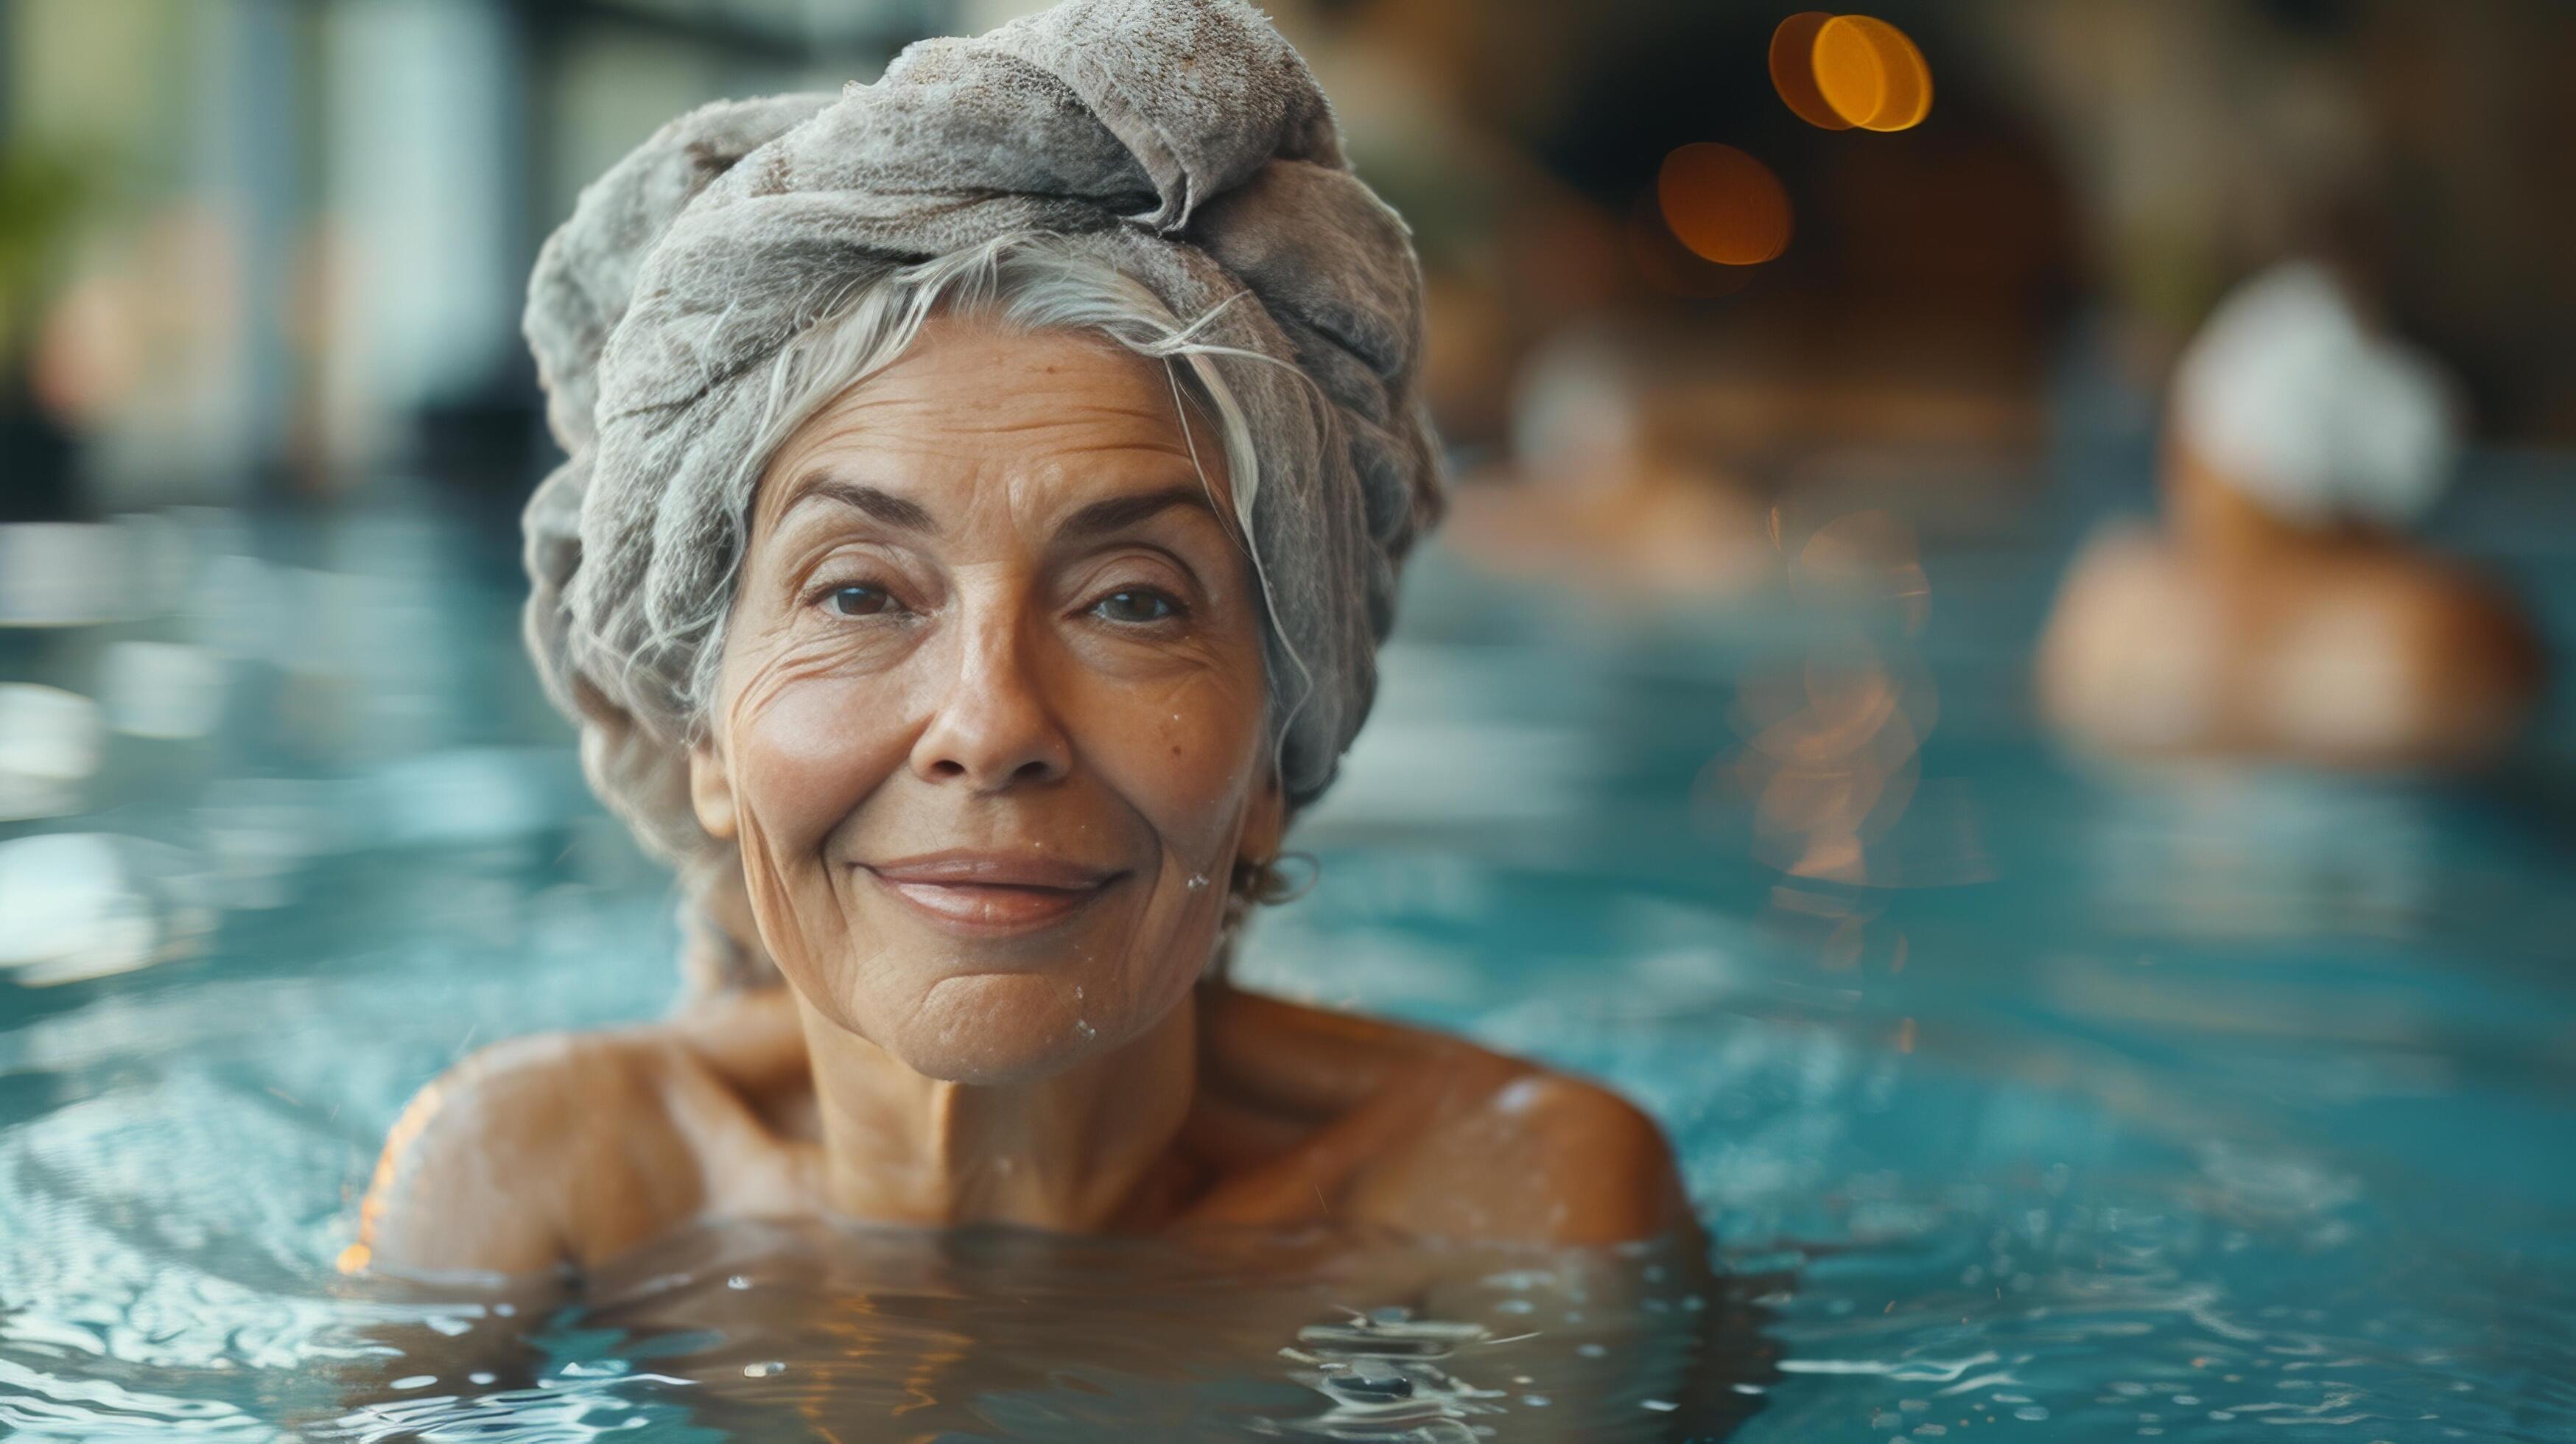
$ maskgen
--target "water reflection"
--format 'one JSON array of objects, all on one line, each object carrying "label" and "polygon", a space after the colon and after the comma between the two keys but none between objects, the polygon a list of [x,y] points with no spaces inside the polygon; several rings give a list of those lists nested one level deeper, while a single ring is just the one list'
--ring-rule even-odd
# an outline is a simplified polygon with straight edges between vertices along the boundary
[{"label": "water reflection", "polygon": [[1774,540],[1792,557],[1785,574],[1804,647],[1797,655],[1751,661],[1739,673],[1729,719],[1743,743],[1709,761],[1694,786],[1694,809],[1703,828],[1725,836],[1744,826],[1752,859],[1794,879],[1870,887],[1944,886],[1985,880],[1990,874],[1973,807],[1954,779],[1925,779],[1922,752],[1940,714],[1940,692],[1921,650],[1932,594],[1912,527],[1883,509],[1836,515],[1802,537],[1782,537],[1784,507],[1772,514]]},{"label": "water reflection", "polygon": [[0,627],[43,628],[86,625],[134,614],[137,600],[130,535],[109,524],[58,522],[0,524]]},{"label": "water reflection", "polygon": [[141,738],[182,741],[206,738],[219,723],[227,694],[227,679],[221,657],[209,649],[185,643],[130,640],[111,644],[100,663],[100,693],[110,725],[116,732]]},{"label": "water reflection", "polygon": [[0,946],[0,967],[23,986],[49,986],[126,972],[191,954],[211,931],[216,917],[212,880],[202,862],[182,849],[142,839],[103,833],[44,834],[0,843]]},{"label": "water reflection", "polygon": [[264,910],[280,906],[291,898],[295,874],[311,859],[358,841],[356,819],[340,806],[342,789],[323,780],[251,777],[220,779],[209,785],[194,818],[223,872],[226,905],[240,910]]},{"label": "water reflection", "polygon": [[2297,773],[2230,768],[2166,767],[2131,771],[2104,770],[2097,798],[2100,818],[2087,834],[2096,905],[2116,925],[2135,932],[2220,938],[2298,937],[2326,930],[2387,935],[2420,932],[2436,907],[2435,792],[2403,782],[2358,782]]},{"label": "water reflection", "polygon": [[82,784],[98,769],[101,752],[99,709],[90,699],[59,688],[23,683],[0,683],[0,822],[67,815],[81,810],[84,800]]},{"label": "water reflection", "polygon": [[427,1325],[376,1329],[377,1349],[348,1387],[380,1396],[334,1421],[331,1436],[379,1440],[470,1426],[507,1400],[582,1391],[602,1427],[691,1424],[733,1437],[986,1438],[1041,1440],[1308,1438],[1355,1441],[1716,1439],[1759,1407],[1771,1372],[1755,1312],[1680,1245],[1569,1252],[1417,1245],[1386,1237],[1213,1235],[1178,1241],[1070,1238],[994,1228],[946,1233],[817,1225],[703,1226],[595,1277],[577,1306],[481,1313],[463,1333]]}]

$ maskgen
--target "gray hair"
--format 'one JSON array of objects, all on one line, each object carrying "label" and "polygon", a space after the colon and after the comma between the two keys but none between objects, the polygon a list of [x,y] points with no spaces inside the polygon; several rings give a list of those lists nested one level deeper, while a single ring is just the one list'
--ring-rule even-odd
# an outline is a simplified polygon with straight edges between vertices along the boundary
[{"label": "gray hair", "polygon": [[1084,331],[1165,363],[1177,400],[1213,423],[1233,476],[1232,512],[1262,591],[1274,754],[1292,808],[1322,793],[1369,708],[1404,558],[1441,511],[1441,468],[1419,390],[1422,280],[1405,224],[1350,171],[1329,106],[1294,50],[1241,0],[1067,0],[979,39],[926,41],[907,50],[874,85],[710,105],[671,122],[594,183],[538,255],[524,323],[566,457],[527,506],[528,643],[553,702],[577,723],[591,785],[650,851],[687,869],[731,856],[705,836],[688,801],[687,749],[703,738],[754,493],[771,456],[816,410],[901,354],[939,307],[978,310],[1016,326]]}]

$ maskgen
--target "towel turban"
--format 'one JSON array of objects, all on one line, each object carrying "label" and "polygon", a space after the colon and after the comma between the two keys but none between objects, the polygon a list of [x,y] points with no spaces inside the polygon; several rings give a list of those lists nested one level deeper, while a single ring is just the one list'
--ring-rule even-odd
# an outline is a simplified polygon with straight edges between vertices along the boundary
[{"label": "towel turban", "polygon": [[1439,464],[1415,385],[1422,330],[1420,272],[1403,222],[1349,171],[1330,109],[1301,59],[1258,12],[1233,0],[1073,0],[980,37],[913,44],[874,85],[705,106],[669,124],[590,186],[538,256],[525,317],[554,433],[569,458],[540,485],[525,512],[529,642],[552,699],[579,725],[591,785],[657,854],[686,862],[711,850],[687,804],[686,769],[711,606],[729,600],[741,544],[739,477],[762,417],[766,365],[787,341],[889,271],[1009,237],[1041,234],[1146,286],[1207,341],[1280,364],[1228,363],[1224,373],[1261,457],[1248,538],[1269,596],[1269,655],[1283,785],[1297,805],[1322,792],[1369,707],[1402,559],[1440,510]]}]

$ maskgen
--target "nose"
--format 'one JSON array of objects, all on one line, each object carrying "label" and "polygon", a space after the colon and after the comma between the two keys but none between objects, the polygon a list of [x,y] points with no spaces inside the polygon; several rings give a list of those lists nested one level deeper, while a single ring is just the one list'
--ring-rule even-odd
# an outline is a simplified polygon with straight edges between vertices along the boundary
[{"label": "nose", "polygon": [[963,785],[977,793],[994,793],[1062,778],[1070,768],[1070,743],[1046,699],[1043,681],[1018,619],[998,609],[963,626],[955,667],[911,753],[910,766],[920,779],[946,785]]}]

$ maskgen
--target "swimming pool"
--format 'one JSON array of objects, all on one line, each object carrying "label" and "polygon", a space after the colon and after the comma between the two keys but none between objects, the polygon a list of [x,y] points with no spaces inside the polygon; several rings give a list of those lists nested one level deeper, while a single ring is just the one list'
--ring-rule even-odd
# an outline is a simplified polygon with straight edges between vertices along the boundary
[{"label": "swimming pool", "polygon": [[[1777,586],[1716,620],[1660,621],[1428,559],[1373,727],[1340,789],[1303,831],[1319,882],[1256,929],[1241,970],[1255,984],[1446,1026],[1616,1082],[1669,1126],[1714,1245],[1715,1281],[1666,1249],[1597,1257],[1443,1252],[1447,1291],[1424,1303],[1419,1249],[1289,1239],[1188,1252],[1128,1242],[871,1230],[705,1229],[650,1252],[576,1308],[500,1315],[493,1300],[382,1297],[335,1269],[382,1133],[409,1092],[454,1056],[504,1034],[651,1016],[675,988],[667,893],[591,802],[518,657],[507,554],[417,509],[305,528],[193,513],[126,527],[106,543],[173,559],[175,583],[49,631],[0,633],[9,675],[99,698],[108,732],[77,803],[0,829],[0,1423],[28,1438],[1142,1438],[2561,1439],[2576,1435],[2576,803],[2554,741],[2493,782],[2454,788],[2217,771],[2130,776],[2061,756],[2029,732],[2020,661],[2061,558],[2054,545],[1934,545],[1891,587]],[[2477,514],[2460,523],[2556,602],[2546,557],[2511,553],[2524,528]],[[458,1371],[440,1341],[500,1337],[510,1362]]]}]

